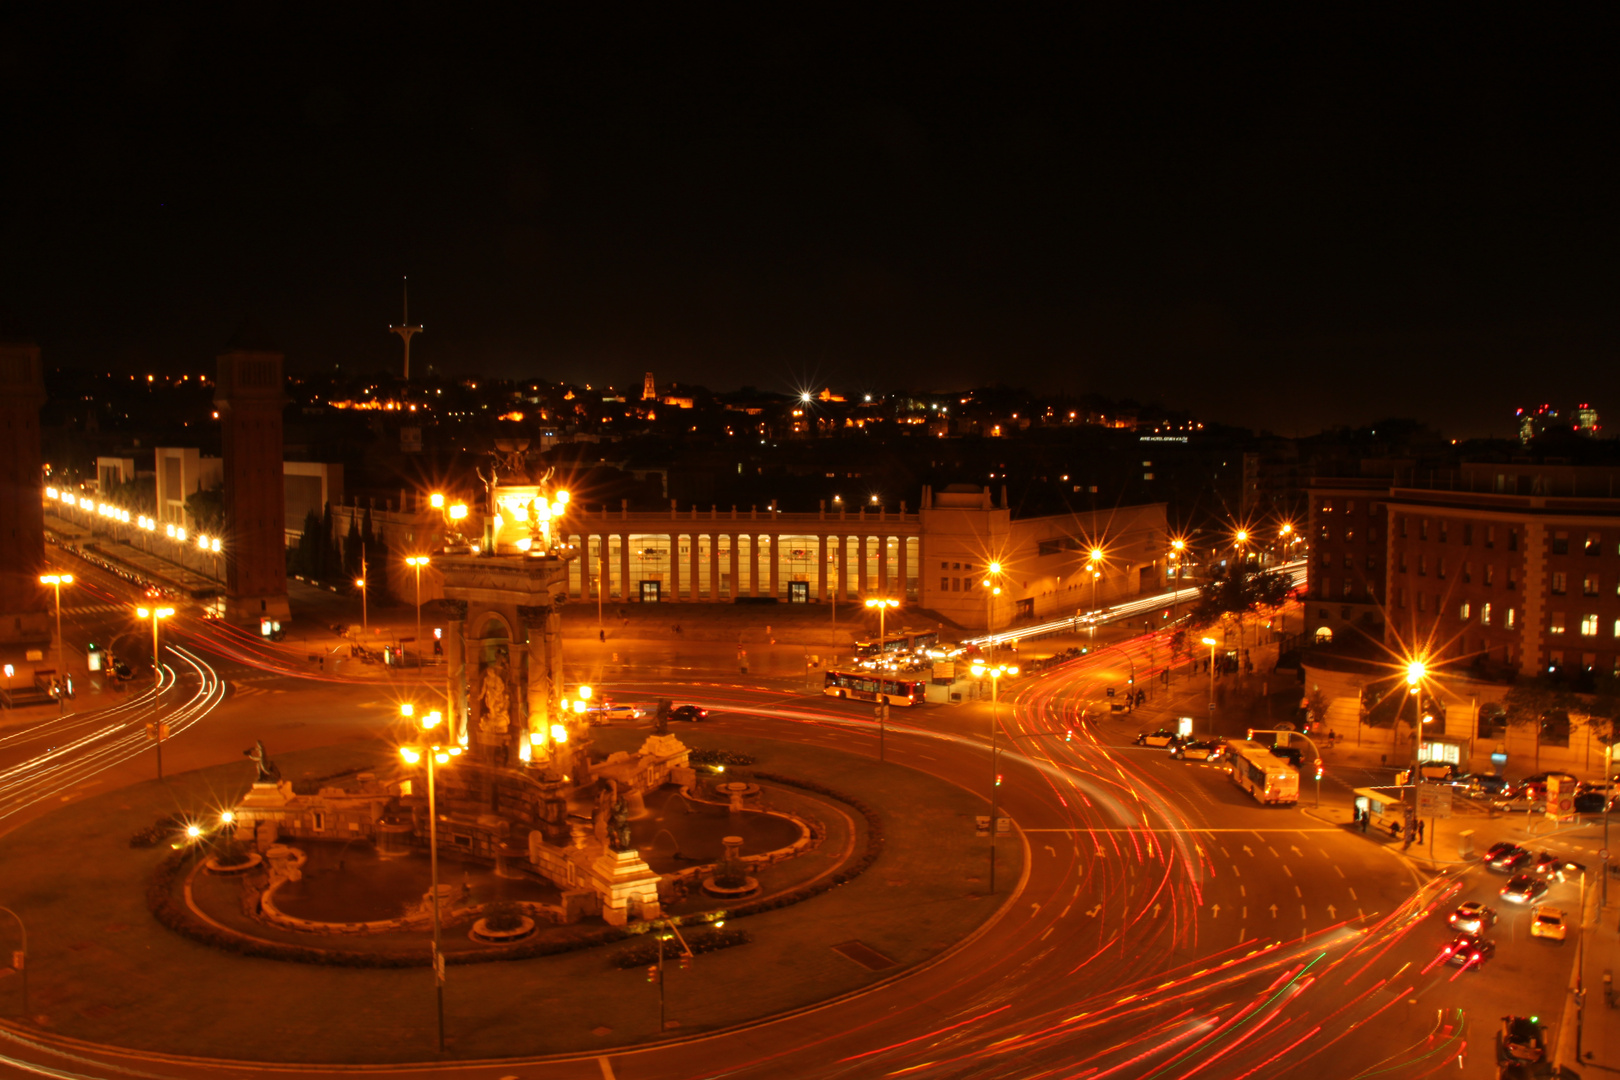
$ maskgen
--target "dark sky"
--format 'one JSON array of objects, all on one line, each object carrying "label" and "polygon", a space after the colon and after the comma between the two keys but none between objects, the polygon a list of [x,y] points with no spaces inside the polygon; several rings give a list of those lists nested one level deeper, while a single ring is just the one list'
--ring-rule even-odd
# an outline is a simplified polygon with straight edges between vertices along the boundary
[{"label": "dark sky", "polygon": [[1001,18],[998,5],[913,7],[903,17],[757,5],[724,17],[536,4],[527,20],[474,19],[467,4],[291,5],[215,5],[187,18],[132,4],[119,15],[68,5],[7,5],[0,14],[0,336],[32,336],[55,365],[203,371],[245,313],[265,326],[297,367],[397,365],[400,275],[412,277],[413,315],[427,325],[412,359],[444,370],[639,384],[641,373],[717,387],[941,388],[992,381],[1141,398],[1284,433],[1405,413],[1459,434],[1506,433],[1516,404],[1590,400],[1620,423],[1614,26],[1587,8],[1520,8],[1505,22],[1465,9],[1394,16],[1351,7],[1285,22],[1274,4],[1188,16],[1145,4],[1047,22]]}]

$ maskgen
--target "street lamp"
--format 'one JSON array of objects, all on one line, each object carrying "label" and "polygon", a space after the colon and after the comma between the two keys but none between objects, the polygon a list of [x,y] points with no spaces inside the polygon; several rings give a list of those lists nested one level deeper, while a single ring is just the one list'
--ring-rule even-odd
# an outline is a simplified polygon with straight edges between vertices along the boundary
[{"label": "street lamp", "polygon": [[[427,746],[409,745],[401,746],[399,752],[405,763],[413,766],[425,758],[427,763],[427,780],[430,852],[430,893],[432,900],[432,925],[433,931],[431,961],[435,979],[438,1025],[438,1049],[442,1053],[444,1049],[444,988],[445,974],[441,946],[441,931],[436,830],[436,765],[449,763],[452,757],[462,754],[461,746],[441,747],[435,743]],[[431,733],[442,721],[442,714],[435,709],[419,720],[420,731]],[[401,716],[414,722],[414,706],[410,703],[401,704]]]},{"label": "street lamp", "polygon": [[1209,707],[1210,718],[1212,724],[1215,707],[1215,678],[1214,653],[1217,643],[1216,639],[1210,636],[1202,637],[1202,643],[1209,647],[1209,661],[1208,666],[1210,674]]},{"label": "street lamp", "polygon": [[1422,730],[1423,725],[1421,684],[1427,674],[1427,667],[1424,661],[1415,658],[1406,665],[1406,680],[1414,705],[1414,725],[1411,774],[1409,778],[1413,795],[1411,816],[1408,821],[1406,841],[1410,845],[1413,822],[1417,821],[1418,807],[1418,784],[1420,776],[1420,754]]},{"label": "street lamp", "polygon": [[[882,686],[884,660],[886,651],[886,637],[885,620],[887,609],[898,608],[901,603],[895,598],[869,598],[864,601],[867,608],[877,610],[880,618],[879,652],[879,685]],[[888,700],[880,691],[880,700],[876,710],[880,729],[880,762],[885,761],[885,741]]]},{"label": "street lamp", "polygon": [[173,607],[151,608],[142,607],[137,609],[138,616],[142,619],[150,618],[152,623],[154,679],[153,719],[148,728],[156,747],[158,780],[163,780],[161,748],[166,726],[159,719],[159,701],[161,690],[161,675],[159,630],[160,620],[171,616],[176,612]]},{"label": "street lamp", "polygon": [[65,668],[65,643],[62,636],[60,592],[61,586],[65,584],[71,585],[74,579],[71,574],[54,573],[40,576],[40,583],[53,586],[55,596],[56,639],[57,651],[57,694],[59,702],[59,715],[65,715],[65,707],[67,678]]},{"label": "street lamp", "polygon": [[971,670],[976,678],[989,677],[992,691],[991,758],[992,763],[990,797],[990,851],[989,890],[993,895],[995,888],[996,851],[995,841],[997,829],[997,797],[999,784],[997,731],[998,723],[998,695],[999,679],[1005,675],[1016,675],[1019,669],[1015,666],[974,664]]},{"label": "street lamp", "polygon": [[366,590],[366,580],[363,576],[355,580],[355,585],[361,591],[362,604],[363,634],[369,634],[368,609]]},{"label": "street lamp", "polygon": [[427,555],[407,556],[405,562],[415,570],[416,639],[418,659],[419,664],[422,658],[421,649],[421,613],[420,576],[422,567],[428,565],[430,560]]}]

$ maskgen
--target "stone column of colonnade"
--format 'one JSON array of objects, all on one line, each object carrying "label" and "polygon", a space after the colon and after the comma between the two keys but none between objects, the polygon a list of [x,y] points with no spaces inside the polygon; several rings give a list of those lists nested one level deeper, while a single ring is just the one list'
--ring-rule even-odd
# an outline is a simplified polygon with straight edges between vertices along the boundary
[{"label": "stone column of colonnade", "polygon": [[729,535],[729,553],[731,596],[732,600],[738,595],[740,576],[740,557],[738,535],[734,533]]},{"label": "stone column of colonnade", "polygon": [[680,536],[678,532],[672,531],[667,537],[669,545],[669,576],[670,600],[677,602],[681,600],[681,583],[679,545]]},{"label": "stone column of colonnade", "polygon": [[709,537],[709,561],[710,601],[717,601],[721,600],[721,580],[719,554],[719,538],[717,534],[710,532]]},{"label": "stone column of colonnade", "polygon": [[895,538],[898,550],[897,565],[898,583],[896,597],[904,603],[907,599],[908,575],[907,536],[899,536]]},{"label": "stone column of colonnade", "polygon": [[699,534],[694,530],[689,536],[689,555],[688,576],[690,596],[693,601],[701,600],[701,579],[699,571]]},{"label": "stone column of colonnade", "polygon": [[779,584],[780,554],[780,533],[773,533],[768,536],[769,544],[769,560],[770,564],[769,581],[770,596],[780,597]]}]

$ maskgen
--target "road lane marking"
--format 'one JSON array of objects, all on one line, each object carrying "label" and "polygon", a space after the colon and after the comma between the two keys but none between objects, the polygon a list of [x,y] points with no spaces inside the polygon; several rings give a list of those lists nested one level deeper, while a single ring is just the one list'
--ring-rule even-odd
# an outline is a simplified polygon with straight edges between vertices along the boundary
[{"label": "road lane marking", "polygon": [[1343,880],[1346,877],[1342,869],[1335,862],[1334,869]]},{"label": "road lane marking", "polygon": [[1240,884],[1240,895],[1246,898],[1246,887]]},{"label": "road lane marking", "polygon": [[1270,853],[1273,858],[1275,859],[1280,857],[1279,854],[1274,847],[1267,845],[1267,849]]},{"label": "road lane marking", "polygon": [[1296,892],[1296,897],[1302,898],[1302,892],[1299,886],[1297,885],[1295,886]]},{"label": "road lane marking", "polygon": [[1350,896],[1352,900],[1359,900],[1353,887],[1350,887],[1349,890]]},{"label": "road lane marking", "polygon": [[1232,868],[1234,876],[1240,876],[1240,872],[1235,863]]},{"label": "road lane marking", "polygon": [[1302,920],[1307,919],[1307,912],[1306,908],[1303,904],[1301,907],[1301,916]]},{"label": "road lane marking", "polygon": [[1282,868],[1283,868],[1287,876],[1292,877],[1291,869],[1284,863]]},{"label": "road lane marking", "polygon": [[608,1058],[604,1056],[597,1059],[603,1080],[615,1080],[615,1076]]}]

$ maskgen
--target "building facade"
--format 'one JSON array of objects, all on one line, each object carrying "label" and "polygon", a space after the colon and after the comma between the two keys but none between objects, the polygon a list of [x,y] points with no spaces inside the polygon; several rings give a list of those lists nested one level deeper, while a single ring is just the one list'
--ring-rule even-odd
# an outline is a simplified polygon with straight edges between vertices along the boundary
[{"label": "building facade", "polygon": [[[823,506],[817,513],[787,513],[768,508],[678,506],[655,512],[571,504],[559,529],[578,554],[568,565],[567,596],[576,601],[663,603],[858,603],[869,597],[888,597],[935,612],[966,628],[1003,627],[1017,619],[1069,615],[1165,588],[1168,545],[1165,504],[1124,507],[1106,512],[1019,518],[986,487],[954,486],[937,492],[925,486],[920,510]],[[371,510],[373,525],[395,555],[431,551],[441,545],[442,519],[420,499],[408,511]],[[1001,594],[987,596],[983,585],[992,562],[1002,565]],[[440,596],[439,578],[431,565],[421,578],[423,600]],[[359,508],[334,506],[334,530],[342,535]],[[414,588],[414,579],[391,568],[397,588]],[[1105,553],[1094,574],[1088,556],[1094,546]]]},{"label": "building facade", "polygon": [[1620,469],[1524,464],[1468,464],[1428,485],[1381,485],[1369,480],[1322,480],[1311,487],[1311,548],[1306,628],[1323,638],[1355,625],[1393,648],[1414,642],[1455,661],[1505,673],[1566,672],[1620,674]]}]

